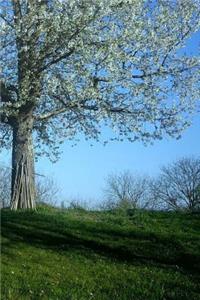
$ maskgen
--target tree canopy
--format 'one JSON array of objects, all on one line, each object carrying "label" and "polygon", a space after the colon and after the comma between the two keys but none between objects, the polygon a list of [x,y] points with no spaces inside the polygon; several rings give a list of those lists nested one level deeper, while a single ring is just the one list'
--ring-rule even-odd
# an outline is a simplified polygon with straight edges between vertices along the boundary
[{"label": "tree canopy", "polygon": [[2,116],[1,131],[1,146],[9,140],[10,134],[8,124],[26,107],[33,107],[35,138],[35,144],[52,146],[56,153],[56,140],[61,141],[65,138],[73,138],[79,132],[83,132],[87,137],[98,139],[103,124],[111,126],[117,133],[115,137],[121,139],[127,136],[129,140],[139,140],[148,141],[153,139],[162,138],[163,132],[176,137],[187,124],[186,114],[190,113],[199,97],[199,57],[189,56],[179,52],[189,37],[199,29],[200,11],[198,1],[145,1],[131,0],[127,1],[111,0],[72,0],[68,1],[50,0],[37,1],[17,0],[2,1],[1,14],[1,23],[2,33],[1,37],[2,95],[1,112]]}]

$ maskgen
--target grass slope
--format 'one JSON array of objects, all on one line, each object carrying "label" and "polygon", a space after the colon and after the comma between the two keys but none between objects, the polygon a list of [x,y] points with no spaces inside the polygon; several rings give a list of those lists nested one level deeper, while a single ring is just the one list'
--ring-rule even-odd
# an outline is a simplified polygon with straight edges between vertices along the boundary
[{"label": "grass slope", "polygon": [[199,300],[200,296],[200,216],[195,215],[161,212],[137,212],[132,216],[101,212],[89,212],[73,210],[62,211],[42,207],[35,212],[12,212],[4,209],[1,214],[2,218],[2,283],[1,300],[8,300],[38,299],[79,300],[161,300],[182,299]]}]

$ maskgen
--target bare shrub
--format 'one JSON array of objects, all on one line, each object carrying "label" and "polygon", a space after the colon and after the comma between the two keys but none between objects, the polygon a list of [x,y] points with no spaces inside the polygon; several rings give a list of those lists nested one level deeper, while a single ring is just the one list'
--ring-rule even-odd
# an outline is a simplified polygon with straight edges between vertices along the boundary
[{"label": "bare shrub", "polygon": [[153,192],[154,196],[158,203],[162,204],[167,209],[187,209],[191,211],[198,210],[200,209],[200,159],[192,157],[190,158],[183,158],[176,161],[172,163],[167,166],[161,168],[161,173],[155,181],[152,187]]},{"label": "bare shrub", "polygon": [[146,176],[137,175],[133,175],[130,171],[126,171],[116,174],[109,174],[105,181],[104,193],[105,197],[104,208],[113,209],[113,208],[130,209],[134,209],[140,207],[145,208],[149,206],[150,198],[149,190],[150,178]]},{"label": "bare shrub", "polygon": [[88,202],[78,197],[74,198],[73,198],[68,201],[68,203],[69,203],[67,207],[68,209],[84,211],[89,209],[89,204],[87,203]]},{"label": "bare shrub", "polygon": [[36,181],[36,202],[39,203],[45,203],[50,204],[55,207],[58,200],[59,189],[54,179],[49,177],[39,177]]}]

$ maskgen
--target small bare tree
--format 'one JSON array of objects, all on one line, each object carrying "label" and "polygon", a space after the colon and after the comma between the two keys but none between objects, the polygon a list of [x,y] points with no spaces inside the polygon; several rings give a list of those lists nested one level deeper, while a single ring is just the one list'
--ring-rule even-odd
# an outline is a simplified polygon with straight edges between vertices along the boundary
[{"label": "small bare tree", "polygon": [[134,175],[129,171],[125,171],[118,174],[110,174],[106,179],[106,185],[104,189],[104,192],[106,200],[105,206],[110,209],[115,208],[126,208],[147,207],[149,203],[149,184],[150,180],[148,177],[139,175]]},{"label": "small bare tree", "polygon": [[181,209],[186,208],[191,211],[196,210],[200,208],[200,158],[190,157],[192,158],[184,158],[180,159],[169,165],[165,167],[162,167],[160,175],[153,185],[154,195],[157,200],[163,204],[168,209]]},{"label": "small bare tree", "polygon": [[41,177],[36,180],[36,202],[39,203],[46,203],[55,206],[58,199],[59,188],[58,187],[54,179],[49,177],[45,177],[41,178]]}]

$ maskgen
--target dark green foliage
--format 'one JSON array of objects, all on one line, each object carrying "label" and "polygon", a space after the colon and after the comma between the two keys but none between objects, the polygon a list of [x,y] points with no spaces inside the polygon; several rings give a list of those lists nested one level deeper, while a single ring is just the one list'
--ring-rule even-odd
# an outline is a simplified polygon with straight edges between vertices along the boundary
[{"label": "dark green foliage", "polygon": [[179,300],[196,300],[200,299],[200,216],[196,214],[189,214],[165,212],[153,212],[137,211],[133,214],[119,214],[112,212],[92,212],[77,210],[58,210],[48,207],[41,206],[37,211],[24,212],[20,211],[15,212],[7,210],[2,210],[2,300],[44,299],[53,300],[113,300]]}]

